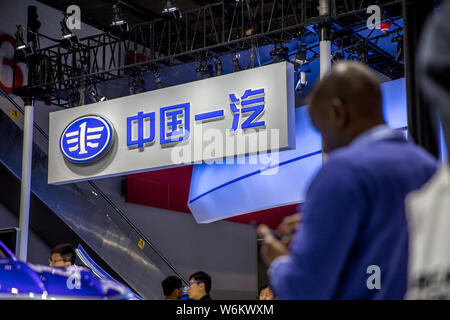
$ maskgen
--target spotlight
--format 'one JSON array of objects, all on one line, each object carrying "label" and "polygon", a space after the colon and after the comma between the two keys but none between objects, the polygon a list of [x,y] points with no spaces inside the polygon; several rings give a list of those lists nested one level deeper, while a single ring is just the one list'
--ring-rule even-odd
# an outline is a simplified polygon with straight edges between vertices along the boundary
[{"label": "spotlight", "polygon": [[133,94],[135,94],[145,92],[145,81],[142,77],[138,76],[134,76],[129,79],[129,83],[128,83],[131,96]]},{"label": "spotlight", "polygon": [[403,62],[404,58],[403,49],[403,36],[399,34],[397,34],[397,36],[392,39],[393,44],[395,41],[397,45],[397,50],[396,61],[399,62]]},{"label": "spotlight", "polygon": [[233,58],[233,72],[236,72],[241,70],[241,65],[240,67],[239,59],[240,55],[239,54],[235,54]]},{"label": "spotlight", "polygon": [[200,70],[200,67],[197,67],[196,69],[197,79],[200,80],[202,79],[202,74]]},{"label": "spotlight", "polygon": [[80,106],[80,92],[76,89],[75,88],[71,90],[67,96],[66,99],[71,107],[75,107]]},{"label": "spotlight", "polygon": [[16,44],[17,44],[16,49],[14,53],[16,60],[25,63],[27,60],[28,56],[32,54],[33,52],[32,48],[25,43],[23,39],[23,32],[21,26],[17,26],[17,30],[15,34]]},{"label": "spotlight", "polygon": [[23,38],[23,34],[22,30],[18,28],[18,29],[15,34],[16,41],[17,45],[16,49],[18,50],[22,50],[27,48],[27,46],[24,41]]},{"label": "spotlight", "polygon": [[108,99],[104,96],[99,96],[96,89],[91,89],[89,92],[89,94],[93,97],[96,102],[102,102],[107,100]]},{"label": "spotlight", "polygon": [[67,23],[67,14],[64,14],[64,18],[63,19],[60,23],[61,26],[62,38],[60,42],[61,47],[68,49],[74,44],[78,43],[78,37],[68,28]]},{"label": "spotlight", "polygon": [[341,53],[337,52],[337,53],[331,56],[331,61],[332,63],[336,63],[341,60],[345,60],[345,57],[343,53]]},{"label": "spotlight", "polygon": [[368,64],[368,53],[367,49],[364,49],[360,51],[359,56],[359,58],[358,56],[360,62],[364,64]]},{"label": "spotlight", "polygon": [[288,48],[281,46],[278,48],[276,44],[274,48],[270,53],[270,55],[273,56],[273,60],[276,64],[276,62],[285,61],[289,61]]},{"label": "spotlight", "polygon": [[158,88],[163,88],[163,86],[160,76],[159,72],[156,69],[154,72],[154,81]]},{"label": "spotlight", "polygon": [[300,91],[304,89],[306,86],[308,82],[307,78],[306,77],[306,73],[311,73],[311,70],[309,69],[305,71],[298,72],[298,80],[295,89],[296,91]]},{"label": "spotlight", "polygon": [[182,18],[182,16],[181,12],[174,3],[173,1],[167,0],[166,3],[165,7],[162,12],[163,19],[164,18],[169,20],[174,19],[178,19]]},{"label": "spotlight", "polygon": [[295,71],[297,71],[299,70],[301,66],[308,63],[306,56],[307,52],[305,43],[302,43],[302,44],[299,50],[293,60],[291,61],[294,65]]},{"label": "spotlight", "polygon": [[114,31],[120,32],[124,32],[128,31],[128,25],[126,21],[123,17],[120,6],[120,1],[116,1],[118,2],[114,3],[112,9],[113,13],[111,27],[112,27]]},{"label": "spotlight", "polygon": [[60,25],[61,23],[62,38],[65,39],[69,39],[73,37],[74,37],[74,35],[71,30],[67,27],[66,21],[66,17],[61,21]]},{"label": "spotlight", "polygon": [[223,72],[222,63],[220,59],[216,57],[214,60],[216,76],[219,76],[223,74]]},{"label": "spotlight", "polygon": [[197,77],[199,81],[205,77],[203,76],[210,77],[213,75],[213,67],[210,63],[209,65],[206,60],[203,60],[199,63],[201,64],[196,68]]}]

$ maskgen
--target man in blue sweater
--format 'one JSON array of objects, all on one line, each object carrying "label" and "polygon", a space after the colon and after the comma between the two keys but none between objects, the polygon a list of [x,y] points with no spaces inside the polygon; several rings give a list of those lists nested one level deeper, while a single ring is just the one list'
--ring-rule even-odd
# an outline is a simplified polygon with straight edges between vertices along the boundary
[{"label": "man in blue sweater", "polygon": [[262,248],[263,257],[270,266],[269,272],[273,291],[279,299],[404,299],[407,282],[408,238],[404,202],[405,197],[410,191],[420,188],[436,171],[437,161],[421,148],[405,140],[402,133],[388,128],[383,118],[381,89],[374,74],[364,66],[351,62],[343,62],[336,65],[331,71],[312,91],[309,103],[309,112],[313,125],[322,133],[323,151],[327,153],[327,160],[309,187],[302,211],[301,223],[288,249],[274,237],[266,226],[260,225],[257,231],[266,239]]}]

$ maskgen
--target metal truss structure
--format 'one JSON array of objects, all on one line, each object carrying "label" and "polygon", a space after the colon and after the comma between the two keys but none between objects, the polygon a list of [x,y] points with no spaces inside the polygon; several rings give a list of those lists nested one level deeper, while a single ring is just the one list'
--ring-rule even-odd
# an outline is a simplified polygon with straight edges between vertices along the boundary
[{"label": "metal truss structure", "polygon": [[[388,53],[377,45],[379,38],[395,33],[401,38],[402,28],[397,21],[402,18],[402,0],[331,0],[331,15],[319,16],[317,0],[241,0],[239,1],[223,1],[183,13],[181,19],[158,19],[134,26],[129,26],[128,30],[107,32],[82,39],[68,47],[60,44],[37,50],[28,58],[29,78],[27,86],[14,89],[14,93],[21,96],[31,96],[65,107],[70,106],[70,92],[100,82],[157,70],[168,66],[221,56],[222,55],[269,44],[278,44],[318,33],[322,25],[330,26],[332,41],[336,48],[332,54],[340,52],[349,55],[363,52],[364,56],[362,61],[390,78],[395,79],[403,75],[403,64],[398,58]],[[381,8],[383,21],[389,21],[393,28],[381,35],[374,35],[373,29],[366,37],[361,36],[361,31],[367,28],[367,9],[368,5],[377,5]],[[318,43],[307,48],[317,58]]]}]

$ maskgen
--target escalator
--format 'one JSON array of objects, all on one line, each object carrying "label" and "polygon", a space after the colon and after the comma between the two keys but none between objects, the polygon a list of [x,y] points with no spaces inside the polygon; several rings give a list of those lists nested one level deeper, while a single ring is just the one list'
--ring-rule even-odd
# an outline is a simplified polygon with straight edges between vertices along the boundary
[{"label": "escalator", "polygon": [[[93,181],[89,181],[56,186],[47,184],[48,168],[48,155],[34,144],[32,162],[31,192],[43,203],[100,258],[122,279],[134,290],[145,299],[161,299],[161,280],[170,275],[177,275],[186,282],[182,276],[173,266],[153,245],[151,239],[143,235],[121,211]],[[20,181],[22,156],[22,140],[23,132],[4,112],[0,112],[0,136],[4,137],[0,144],[0,163]],[[43,136],[48,142],[48,135],[35,123],[35,132]],[[3,96],[19,110],[23,113],[21,108],[3,91]]]}]

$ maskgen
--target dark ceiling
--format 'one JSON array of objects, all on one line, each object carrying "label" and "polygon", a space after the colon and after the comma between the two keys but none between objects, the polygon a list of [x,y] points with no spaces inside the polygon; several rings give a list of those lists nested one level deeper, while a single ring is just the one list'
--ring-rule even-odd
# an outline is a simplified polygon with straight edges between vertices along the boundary
[{"label": "dark ceiling", "polygon": [[[106,29],[110,26],[112,19],[112,6],[117,0],[38,0],[38,1],[61,11],[66,11],[67,7],[71,5],[78,5],[81,10],[81,20],[86,23],[102,30]],[[130,25],[134,25],[161,17],[161,13],[165,6],[167,0],[120,0],[122,12]],[[183,12],[201,7],[205,5],[218,2],[219,1],[195,0],[185,0],[181,1],[171,1]]]}]

